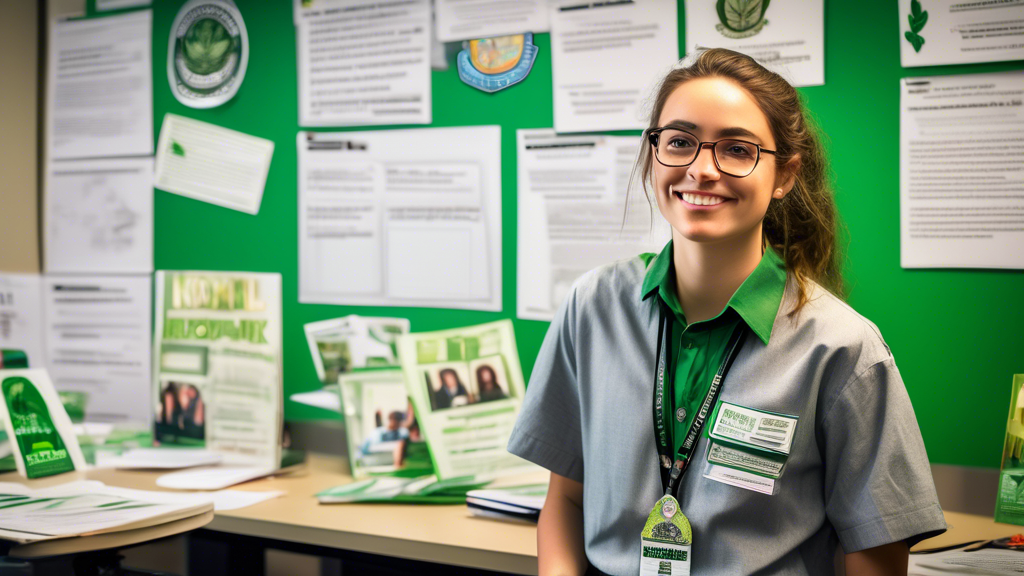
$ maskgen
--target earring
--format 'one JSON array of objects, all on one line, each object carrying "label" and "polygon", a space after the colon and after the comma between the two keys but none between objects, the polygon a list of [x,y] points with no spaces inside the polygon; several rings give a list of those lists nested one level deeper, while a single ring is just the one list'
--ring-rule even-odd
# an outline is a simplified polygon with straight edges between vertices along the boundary
[{"label": "earring", "polygon": [[781,199],[783,196],[783,191],[781,188],[777,188],[773,193],[773,197],[777,199]]}]

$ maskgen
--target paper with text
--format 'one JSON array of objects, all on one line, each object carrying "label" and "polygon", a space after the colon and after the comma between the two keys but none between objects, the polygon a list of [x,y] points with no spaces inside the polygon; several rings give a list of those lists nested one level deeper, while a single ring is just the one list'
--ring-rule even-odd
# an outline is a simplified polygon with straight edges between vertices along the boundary
[{"label": "paper with text", "polygon": [[1016,71],[1003,73],[905,78],[901,80],[900,179],[901,266],[905,268],[1024,268],[1024,149],[1020,144],[1024,137],[1024,73]]},{"label": "paper with text", "polygon": [[581,2],[577,0],[559,0],[550,3],[551,42],[554,95],[554,128],[559,133],[610,130],[642,129],[647,127],[647,119],[642,117],[642,104],[668,70],[679,58],[676,1],[672,0],[638,0],[634,2]]},{"label": "paper with text", "polygon": [[439,307],[500,311],[501,305],[501,187],[500,128],[496,126],[342,133],[300,132],[297,139],[299,162],[299,300],[305,303]]},{"label": "paper with text", "polygon": [[441,42],[447,42],[488,38],[532,32],[545,32],[549,30],[547,0],[519,0],[512,2],[505,0],[436,0],[437,36]]},{"label": "paper with text", "polygon": [[25,353],[30,368],[46,366],[44,331],[44,320],[42,298],[42,276],[30,274],[12,274],[2,273],[0,277],[0,349],[8,349],[19,350]]},{"label": "paper with text", "polygon": [[1024,0],[1005,0],[964,2],[960,0],[898,0],[898,20],[902,66],[906,67],[1024,60]]}]

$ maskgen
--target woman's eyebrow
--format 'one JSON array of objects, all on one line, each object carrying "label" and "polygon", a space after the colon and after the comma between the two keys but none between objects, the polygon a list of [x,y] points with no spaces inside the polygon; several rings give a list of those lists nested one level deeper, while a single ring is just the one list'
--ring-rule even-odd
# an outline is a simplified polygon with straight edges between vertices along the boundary
[{"label": "woman's eyebrow", "polygon": [[760,138],[750,131],[744,128],[738,127],[731,127],[723,129],[718,132],[718,137],[745,137],[760,142]]},{"label": "woman's eyebrow", "polygon": [[697,130],[699,129],[698,125],[688,121],[679,119],[675,119],[677,120],[672,120],[665,124],[666,127],[678,127],[685,128],[691,130]]}]

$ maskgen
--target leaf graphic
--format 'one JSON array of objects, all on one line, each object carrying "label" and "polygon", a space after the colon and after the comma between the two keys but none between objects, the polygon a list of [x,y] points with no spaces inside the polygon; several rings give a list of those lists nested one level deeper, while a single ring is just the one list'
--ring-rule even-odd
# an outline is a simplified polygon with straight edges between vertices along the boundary
[{"label": "leaf graphic", "polygon": [[919,52],[924,42],[925,39],[910,31],[905,31],[905,38],[914,46],[915,52]]},{"label": "leaf graphic", "polygon": [[764,7],[761,0],[725,0],[720,3],[724,5],[724,23],[730,28],[736,31],[743,31],[755,26],[762,16]]},{"label": "leaf graphic", "polygon": [[920,52],[921,48],[925,42],[924,38],[918,34],[924,27],[928,19],[928,12],[921,9],[921,5],[919,0],[911,0],[911,12],[908,16],[908,22],[911,29],[904,34],[907,41],[911,43],[916,52]]},{"label": "leaf graphic", "polygon": [[924,27],[928,19],[928,11],[923,11],[916,20],[916,27],[915,32],[920,32]]},{"label": "leaf graphic", "polygon": [[912,0],[911,5],[911,13],[916,19],[921,13],[921,5],[919,0]]}]

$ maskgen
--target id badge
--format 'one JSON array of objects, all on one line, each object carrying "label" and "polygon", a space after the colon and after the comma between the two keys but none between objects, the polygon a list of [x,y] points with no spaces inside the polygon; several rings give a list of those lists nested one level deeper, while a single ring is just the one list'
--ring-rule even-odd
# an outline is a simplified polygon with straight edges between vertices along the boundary
[{"label": "id badge", "polygon": [[679,504],[673,496],[665,495],[656,504],[649,515],[641,536],[640,576],[686,576],[690,574],[692,535],[691,524],[679,508]]}]

